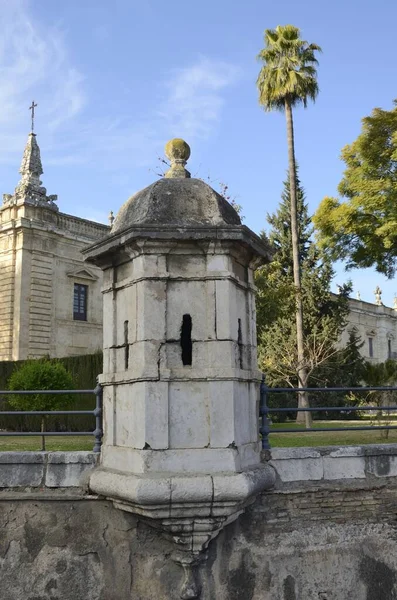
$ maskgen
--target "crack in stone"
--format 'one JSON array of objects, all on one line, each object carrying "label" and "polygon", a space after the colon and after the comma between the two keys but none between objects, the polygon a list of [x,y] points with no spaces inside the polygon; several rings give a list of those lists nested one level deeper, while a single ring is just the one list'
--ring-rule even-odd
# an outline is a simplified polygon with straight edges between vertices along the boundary
[{"label": "crack in stone", "polygon": [[102,532],[102,538],[104,541],[106,549],[109,545],[107,540],[106,539],[106,533],[109,526],[109,524],[106,524]]}]

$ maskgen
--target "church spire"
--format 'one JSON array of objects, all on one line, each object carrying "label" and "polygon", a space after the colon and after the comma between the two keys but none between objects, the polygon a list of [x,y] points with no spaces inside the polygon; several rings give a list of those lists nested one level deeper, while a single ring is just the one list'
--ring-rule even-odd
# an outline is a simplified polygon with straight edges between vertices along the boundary
[{"label": "church spire", "polygon": [[28,137],[19,171],[22,177],[20,184],[24,181],[28,182],[39,187],[41,184],[40,177],[43,173],[43,170],[41,161],[40,150],[36,139],[36,135],[32,131]]},{"label": "church spire", "polygon": [[36,135],[33,131],[34,123],[34,108],[38,105],[33,102],[30,108],[32,111],[32,129],[28,136],[28,139],[25,147],[21,164],[19,171],[21,178],[17,186],[13,195],[9,194],[3,194],[3,204],[21,202],[50,207],[56,210],[59,210],[54,203],[57,199],[56,195],[47,196],[46,188],[41,185],[40,177],[43,173],[42,165],[39,146],[37,142]]}]

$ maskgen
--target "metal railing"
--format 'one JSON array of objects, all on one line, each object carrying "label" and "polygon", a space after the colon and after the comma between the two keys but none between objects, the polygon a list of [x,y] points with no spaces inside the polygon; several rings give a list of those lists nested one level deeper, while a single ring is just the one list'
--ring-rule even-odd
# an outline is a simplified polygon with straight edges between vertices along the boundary
[{"label": "metal railing", "polygon": [[102,444],[103,431],[102,426],[102,412],[103,390],[102,385],[98,384],[95,389],[83,390],[40,390],[18,391],[0,391],[0,397],[3,395],[38,395],[87,394],[94,394],[96,399],[96,405],[94,410],[49,410],[31,411],[27,410],[11,411],[0,411],[0,416],[19,416],[76,415],[91,415],[95,417],[95,431],[54,431],[42,431],[16,432],[0,431],[0,437],[17,436],[94,436],[94,443],[93,452],[100,452]]},{"label": "metal railing", "polygon": [[397,411],[397,405],[389,406],[334,406],[308,407],[301,408],[297,406],[293,407],[272,408],[268,407],[268,395],[275,393],[294,393],[305,392],[318,393],[323,392],[327,393],[336,392],[369,392],[373,391],[382,392],[397,392],[397,386],[339,387],[324,387],[312,388],[308,387],[300,388],[276,388],[268,387],[265,382],[265,377],[263,374],[260,386],[260,416],[261,424],[259,430],[262,440],[262,450],[270,450],[269,434],[275,433],[279,434],[288,433],[307,433],[341,431],[391,430],[397,429],[397,425],[379,425],[344,427],[328,427],[296,428],[292,429],[284,428],[278,428],[271,431],[271,422],[268,414],[277,413],[306,412],[363,412],[384,411],[388,412]]}]

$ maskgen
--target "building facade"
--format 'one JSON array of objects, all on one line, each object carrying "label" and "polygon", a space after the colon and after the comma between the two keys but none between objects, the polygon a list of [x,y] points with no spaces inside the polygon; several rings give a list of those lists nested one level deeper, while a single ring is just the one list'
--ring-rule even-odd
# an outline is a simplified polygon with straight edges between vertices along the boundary
[{"label": "building facade", "polygon": [[364,358],[369,361],[375,363],[383,362],[388,359],[397,359],[397,313],[396,308],[391,308],[384,306],[379,296],[374,304],[351,298],[349,301],[349,309],[348,324],[341,337],[340,343],[341,347],[345,346],[349,340],[350,333],[354,332],[356,336],[359,336],[363,345],[360,351]]},{"label": "building facade", "polygon": [[110,231],[108,226],[79,218],[60,212],[56,204],[57,196],[48,195],[40,180],[43,170],[36,135],[31,131],[25,148],[20,170],[21,178],[13,194],[4,194],[0,212],[0,360],[19,360],[45,356],[58,357],[90,353],[102,348],[102,301],[101,297],[102,271],[94,266],[87,266],[80,251],[89,244],[104,237]]}]

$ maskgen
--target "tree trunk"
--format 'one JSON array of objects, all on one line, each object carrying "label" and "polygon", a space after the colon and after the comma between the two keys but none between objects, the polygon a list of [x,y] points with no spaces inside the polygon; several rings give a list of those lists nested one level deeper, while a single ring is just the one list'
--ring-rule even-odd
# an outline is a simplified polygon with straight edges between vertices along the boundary
[{"label": "tree trunk", "polygon": [[[41,419],[41,432],[45,432],[46,430],[46,416],[43,415]],[[46,450],[45,441],[45,435],[41,436],[42,444],[41,451],[45,451]]]},{"label": "tree trunk", "polygon": [[[287,132],[289,167],[290,197],[291,227],[293,262],[293,270],[296,304],[297,353],[298,363],[298,367],[297,371],[299,387],[306,387],[308,380],[308,372],[305,363],[303,321],[303,309],[300,270],[299,249],[299,240],[296,185],[296,173],[292,108],[288,100],[286,100],[285,105]],[[308,429],[312,426],[312,418],[310,412],[298,412],[297,417],[297,422],[305,424]],[[309,400],[307,391],[298,393],[298,407],[302,408],[309,407]]]}]

